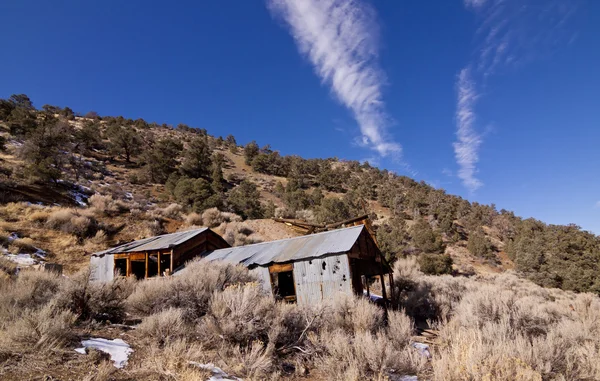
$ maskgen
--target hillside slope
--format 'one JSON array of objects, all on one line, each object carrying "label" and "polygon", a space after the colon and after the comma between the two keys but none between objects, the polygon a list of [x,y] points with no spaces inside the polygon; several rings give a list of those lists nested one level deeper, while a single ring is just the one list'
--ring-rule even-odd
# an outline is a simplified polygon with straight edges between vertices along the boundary
[{"label": "hillside slope", "polygon": [[600,238],[573,226],[553,226],[532,219],[524,220],[505,210],[497,211],[494,206],[472,203],[423,183],[357,162],[334,159],[304,159],[292,156],[282,156],[268,146],[260,148],[253,142],[240,147],[231,135],[225,138],[210,136],[207,131],[182,125],[175,127],[116,117],[100,117],[94,113],[78,117],[69,109],[46,105],[38,111],[25,95],[17,95],[0,102],[0,241],[6,257],[28,263],[27,255],[64,264],[68,273],[87,266],[90,253],[122,242],[199,225],[212,226],[234,245],[288,237],[298,233],[268,219],[274,216],[329,223],[366,213],[371,214],[382,250],[391,261],[412,254],[418,254],[421,269],[431,274],[451,272],[465,274],[501,272],[512,268],[541,285],[579,291],[600,291]]}]

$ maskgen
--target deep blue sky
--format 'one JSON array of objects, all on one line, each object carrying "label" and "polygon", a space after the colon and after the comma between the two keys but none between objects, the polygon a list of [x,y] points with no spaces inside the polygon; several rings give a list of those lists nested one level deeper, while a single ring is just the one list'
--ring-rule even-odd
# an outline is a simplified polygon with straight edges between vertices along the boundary
[{"label": "deep blue sky", "polygon": [[[27,93],[38,108],[45,104],[66,106],[83,113],[93,110],[102,115],[117,115],[173,124],[182,123],[207,129],[212,135],[234,134],[241,144],[254,139],[286,154],[297,154],[305,157],[374,158],[380,166],[397,171],[472,200],[511,210],[524,217],[532,216],[550,223],[574,223],[600,234],[600,125],[600,2],[569,1],[577,6],[559,31],[548,31],[553,43],[548,49],[536,40],[518,39],[510,41],[522,63],[502,66],[486,77],[474,69],[478,96],[473,127],[482,139],[476,176],[484,185],[473,192],[460,181],[452,143],[456,140],[457,75],[464,67],[476,65],[481,39],[482,11],[472,10],[461,1],[371,1],[379,31],[377,64],[386,78],[381,97],[385,104],[389,137],[403,146],[402,158],[381,157],[375,151],[354,144],[361,131],[351,112],[333,96],[328,83],[317,76],[310,60],[301,54],[284,19],[272,16],[264,1],[153,2],[149,1],[21,1],[0,3],[0,33],[4,36],[0,58],[0,98],[6,98],[14,93]],[[534,17],[522,17],[512,30],[538,35],[548,26]],[[535,6],[544,6],[544,1],[530,1]]]}]

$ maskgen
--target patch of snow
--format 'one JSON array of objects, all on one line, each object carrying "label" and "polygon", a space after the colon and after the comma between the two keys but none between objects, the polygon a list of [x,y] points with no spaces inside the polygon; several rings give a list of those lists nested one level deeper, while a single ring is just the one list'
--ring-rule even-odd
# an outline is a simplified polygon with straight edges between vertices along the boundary
[{"label": "patch of snow", "polygon": [[129,199],[133,199],[133,194],[130,192],[125,192],[125,197]]},{"label": "patch of snow", "polygon": [[[383,297],[379,295],[371,293],[370,293],[369,297],[371,301],[375,302],[379,300],[383,299]],[[363,293],[366,297],[367,295],[367,291],[365,290],[364,289]]]},{"label": "patch of snow", "polygon": [[128,357],[134,351],[127,343],[121,339],[110,340],[102,338],[91,338],[87,340],[82,341],[83,348],[76,348],[75,351],[79,353],[85,354],[85,348],[93,348],[109,354],[112,361],[116,368],[122,368],[127,365]]},{"label": "patch of snow", "polygon": [[36,248],[36,252],[33,254],[41,258],[45,258],[47,254],[46,251],[42,250],[43,249]]},{"label": "patch of snow", "polygon": [[415,342],[411,344],[413,345],[412,346],[418,350],[420,354],[428,358],[431,358],[431,355],[429,350],[429,346],[426,344]]},{"label": "patch of snow", "polygon": [[70,192],[69,192],[71,196],[75,201],[78,205],[83,206],[87,206],[87,203],[85,202],[87,199],[88,198],[87,195],[77,191],[72,191]]},{"label": "patch of snow", "polygon": [[418,381],[418,380],[417,376],[403,376],[396,380],[399,381]]},{"label": "patch of snow", "polygon": [[8,238],[7,238],[9,243],[19,238],[18,234],[14,232],[9,234]]},{"label": "patch of snow", "polygon": [[7,254],[6,257],[7,259],[20,265],[29,266],[27,265],[32,265],[36,264],[36,260],[29,254]]},{"label": "patch of snow", "polygon": [[211,363],[204,364],[196,362],[190,361],[189,364],[190,364],[203,369],[208,370],[213,374],[207,381],[243,381],[242,379],[235,377],[230,376],[226,373],[220,368]]}]

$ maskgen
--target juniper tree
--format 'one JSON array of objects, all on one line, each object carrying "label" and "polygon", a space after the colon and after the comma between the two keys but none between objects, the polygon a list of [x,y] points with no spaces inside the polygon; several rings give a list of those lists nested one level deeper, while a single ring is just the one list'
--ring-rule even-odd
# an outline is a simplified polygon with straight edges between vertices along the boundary
[{"label": "juniper tree", "polygon": [[130,163],[132,157],[138,154],[141,150],[142,139],[136,129],[132,127],[126,127],[116,122],[108,126],[107,134],[110,144],[110,151],[116,155],[124,155],[126,162]]},{"label": "juniper tree", "polygon": [[259,147],[255,140],[249,143],[244,147],[244,152],[245,162],[247,165],[251,165],[253,160],[259,153],[260,152]]},{"label": "juniper tree", "polygon": [[249,180],[244,180],[236,187],[229,192],[228,199],[228,203],[233,212],[240,214],[243,217],[247,219],[253,219],[262,218],[264,213],[260,201],[260,193],[258,190],[256,185]]},{"label": "juniper tree", "polygon": [[180,170],[184,175],[195,178],[204,177],[208,177],[211,172],[211,157],[212,153],[208,143],[208,140],[206,136],[197,136],[192,139],[185,151],[183,161]]}]

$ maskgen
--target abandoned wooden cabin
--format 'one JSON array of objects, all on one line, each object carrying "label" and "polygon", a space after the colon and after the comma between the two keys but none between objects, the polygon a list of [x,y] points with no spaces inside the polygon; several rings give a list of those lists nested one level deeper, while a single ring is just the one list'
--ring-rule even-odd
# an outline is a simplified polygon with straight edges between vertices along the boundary
[{"label": "abandoned wooden cabin", "polygon": [[339,293],[363,295],[365,290],[369,295],[369,283],[377,277],[382,287],[383,300],[387,299],[385,283],[385,277],[389,276],[388,280],[392,285],[391,268],[382,255],[375,241],[368,230],[364,225],[351,227],[298,237],[244,246],[227,248],[213,251],[205,259],[210,261],[219,260],[244,264],[261,279],[266,290],[273,293],[275,297],[303,305],[307,305],[333,298]]},{"label": "abandoned wooden cabin", "polygon": [[222,237],[208,228],[200,229],[161,235],[127,243],[104,251],[92,254],[90,262],[92,280],[107,281],[113,279],[116,274],[127,276],[133,276],[140,279],[171,274],[190,260],[208,251],[225,248],[230,246]]}]

